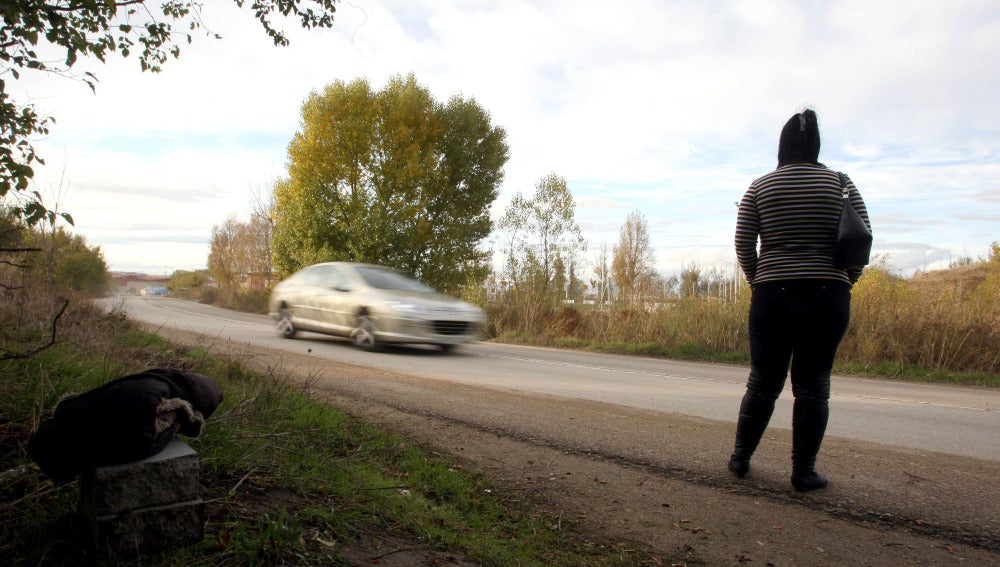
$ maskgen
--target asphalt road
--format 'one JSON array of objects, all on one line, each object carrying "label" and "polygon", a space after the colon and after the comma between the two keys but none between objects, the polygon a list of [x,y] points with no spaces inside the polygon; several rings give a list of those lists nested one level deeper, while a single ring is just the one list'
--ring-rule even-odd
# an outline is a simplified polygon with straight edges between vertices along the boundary
[{"label": "asphalt road", "polygon": [[[434,379],[505,390],[581,399],[734,423],[748,368],[744,367],[505,345],[482,342],[463,346],[445,355],[434,349],[410,348],[370,354],[356,349],[344,340],[305,333],[292,340],[278,338],[268,317],[229,311],[184,300],[164,298],[124,297],[106,300],[111,308],[124,310],[131,319],[221,339],[358,365]],[[993,389],[918,384],[834,376],[828,436],[995,461],[1000,460],[1000,391]],[[791,394],[789,386],[780,398],[771,425],[777,428],[791,428]]]}]

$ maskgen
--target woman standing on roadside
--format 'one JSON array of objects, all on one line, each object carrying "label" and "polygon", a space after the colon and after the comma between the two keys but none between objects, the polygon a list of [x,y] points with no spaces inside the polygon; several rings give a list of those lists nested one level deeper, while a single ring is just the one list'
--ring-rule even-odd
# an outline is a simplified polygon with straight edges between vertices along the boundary
[{"label": "woman standing on roadside", "polygon": [[[750,460],[767,426],[790,367],[794,399],[793,414],[792,483],[797,492],[825,488],[828,479],[815,471],[815,463],[828,421],[831,372],[836,351],[849,322],[851,288],[861,275],[862,268],[840,269],[834,264],[833,243],[843,201],[839,175],[818,162],[820,138],[815,111],[806,110],[789,118],[780,134],[777,169],[753,181],[740,203],[734,240],[738,259],[752,290],[749,314],[750,370],[746,391],[741,402],[734,449],[727,468],[741,479],[750,471]],[[850,202],[869,225],[865,204],[851,181],[847,179]]]}]

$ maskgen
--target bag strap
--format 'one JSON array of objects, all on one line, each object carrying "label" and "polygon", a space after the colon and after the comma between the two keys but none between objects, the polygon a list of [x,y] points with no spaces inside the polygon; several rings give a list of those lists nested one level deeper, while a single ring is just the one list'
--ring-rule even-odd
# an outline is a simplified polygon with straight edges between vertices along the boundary
[{"label": "bag strap", "polygon": [[849,189],[847,188],[846,177],[843,172],[838,172],[838,176],[840,181],[840,185],[842,190],[842,195],[845,200],[849,198]]}]

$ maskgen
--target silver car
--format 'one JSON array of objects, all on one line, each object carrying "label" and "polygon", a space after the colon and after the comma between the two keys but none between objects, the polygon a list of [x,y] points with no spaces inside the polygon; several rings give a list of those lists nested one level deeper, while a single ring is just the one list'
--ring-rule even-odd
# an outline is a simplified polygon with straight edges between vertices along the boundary
[{"label": "silver car", "polygon": [[479,307],[440,293],[399,271],[382,266],[343,262],[329,262],[306,267],[275,286],[270,296],[269,316],[277,321],[277,333],[286,338],[293,338],[299,330],[349,337],[356,346],[368,350],[375,350],[386,344],[431,344],[449,352],[455,345],[481,339],[486,323],[485,314]]}]

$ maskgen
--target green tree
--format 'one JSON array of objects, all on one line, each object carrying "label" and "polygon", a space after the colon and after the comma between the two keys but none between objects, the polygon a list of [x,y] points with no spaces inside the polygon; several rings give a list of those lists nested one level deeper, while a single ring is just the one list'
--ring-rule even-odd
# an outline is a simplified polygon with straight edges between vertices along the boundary
[{"label": "green tree", "polygon": [[110,276],[107,265],[100,248],[87,246],[81,237],[75,235],[62,252],[61,257],[56,267],[56,281],[62,287],[91,296],[101,296],[108,291],[110,283]]},{"label": "green tree", "polygon": [[620,239],[614,250],[612,265],[613,278],[620,291],[622,300],[628,303],[636,303],[653,289],[655,277],[654,257],[650,241],[646,219],[639,210],[634,210],[629,214],[620,230]]},{"label": "green tree", "polygon": [[525,198],[519,193],[514,196],[499,224],[500,228],[506,233],[508,243],[505,249],[505,270],[507,278],[518,286],[531,285],[534,292],[549,295],[556,282],[556,258],[572,259],[587,247],[575,218],[575,202],[564,179],[553,173],[542,178],[536,185],[536,192],[530,200]]},{"label": "green tree", "polygon": [[208,272],[216,281],[220,288],[228,292],[231,300],[240,284],[242,277],[246,272],[247,266],[246,256],[241,249],[239,244],[243,225],[234,217],[230,217],[221,225],[213,226],[210,239],[210,250],[208,260]]},{"label": "green tree", "polygon": [[100,296],[108,291],[111,281],[110,274],[102,251],[99,246],[89,246],[84,237],[70,233],[62,227],[50,226],[48,230],[24,226],[17,220],[15,226],[20,226],[21,237],[19,248],[29,253],[10,263],[14,266],[26,269],[30,279],[36,282],[44,283],[46,288],[57,294],[73,292],[91,296]]},{"label": "green tree", "polygon": [[680,276],[679,287],[679,292],[681,297],[700,297],[707,287],[701,271],[694,262],[684,263]]},{"label": "green tree", "polygon": [[557,304],[566,298],[568,291],[568,275],[566,270],[566,266],[561,256],[556,256],[553,268],[553,275],[552,290],[555,303]]},{"label": "green tree", "polygon": [[505,131],[491,124],[489,114],[474,101],[455,96],[442,105],[410,75],[393,77],[382,91],[374,91],[365,79],[330,84],[321,92],[312,92],[303,105],[301,127],[289,145],[287,177],[276,183],[272,248],[275,270],[286,275],[314,262],[340,260],[384,264],[408,271],[429,284],[453,292],[468,280],[482,280],[488,272],[488,255],[480,245],[493,229],[488,210],[496,197],[508,156]]},{"label": "green tree", "polygon": [[202,287],[207,284],[209,277],[207,270],[197,270],[193,271],[187,270],[175,270],[171,275],[168,286],[172,291],[183,290],[194,290]]},{"label": "green tree", "polygon": [[52,256],[43,254],[42,235],[28,228],[12,209],[0,202],[0,296],[4,298],[0,302],[0,361],[26,358],[55,344],[58,321],[68,305],[68,299],[56,300],[49,293],[53,287],[48,267]]},{"label": "green tree", "polygon": [[579,303],[583,298],[584,291],[583,287],[584,285],[577,275],[576,264],[575,262],[571,261],[569,265],[568,280],[568,294],[569,298]]},{"label": "green tree", "polygon": [[[34,105],[17,99],[12,86],[27,72],[45,72],[69,76],[70,70],[80,58],[92,57],[103,63],[108,56],[116,54],[127,57],[136,52],[142,71],[158,72],[168,59],[180,57],[180,42],[191,43],[193,32],[202,29],[201,2],[197,0],[165,0],[158,2],[147,0],[3,0],[0,4],[0,106],[0,199],[12,192],[21,198],[13,212],[33,225],[48,213],[37,194],[28,189],[35,165],[44,163],[32,145],[32,139],[48,134],[53,120],[40,114]],[[288,38],[273,25],[276,17],[294,17],[306,29],[332,27],[336,0],[254,0],[248,7],[276,45],[288,45]],[[86,73],[80,78],[94,90],[97,79],[93,74]],[[233,0],[242,9],[248,0]],[[51,56],[52,51],[64,54],[54,61]]]}]

